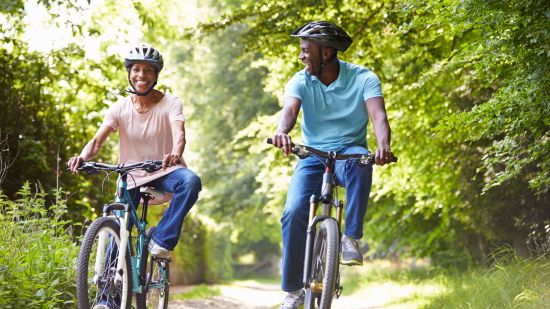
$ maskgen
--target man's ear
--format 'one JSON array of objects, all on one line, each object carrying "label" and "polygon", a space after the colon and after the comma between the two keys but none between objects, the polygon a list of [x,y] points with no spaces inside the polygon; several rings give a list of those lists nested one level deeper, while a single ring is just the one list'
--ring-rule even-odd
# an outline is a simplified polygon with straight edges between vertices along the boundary
[{"label": "man's ear", "polygon": [[330,48],[327,47],[323,48],[322,53],[323,60],[327,62],[331,62],[334,58],[335,53],[336,55],[336,51],[334,48]]}]

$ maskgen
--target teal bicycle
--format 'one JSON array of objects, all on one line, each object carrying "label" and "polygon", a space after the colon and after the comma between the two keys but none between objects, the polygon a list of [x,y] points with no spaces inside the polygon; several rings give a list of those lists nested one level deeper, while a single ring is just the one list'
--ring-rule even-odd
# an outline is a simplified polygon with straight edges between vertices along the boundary
[{"label": "teal bicycle", "polygon": [[[115,172],[119,177],[114,203],[103,205],[102,216],[92,222],[84,236],[79,253],[77,275],[77,291],[78,305],[80,309],[97,308],[153,308],[164,309],[168,307],[169,283],[169,260],[148,255],[148,245],[151,239],[152,229],[147,230],[147,211],[150,200],[157,198],[165,193],[150,187],[141,187],[143,204],[140,218],[132,199],[127,189],[127,180],[130,170],[142,170],[148,172],[153,172],[162,168],[162,161],[146,161],[137,163],[122,165],[116,165],[91,162],[85,162],[78,169],[89,174],[94,174],[104,170],[108,177]],[[137,233],[132,235],[132,229]],[[132,294],[136,296],[134,301]]]}]

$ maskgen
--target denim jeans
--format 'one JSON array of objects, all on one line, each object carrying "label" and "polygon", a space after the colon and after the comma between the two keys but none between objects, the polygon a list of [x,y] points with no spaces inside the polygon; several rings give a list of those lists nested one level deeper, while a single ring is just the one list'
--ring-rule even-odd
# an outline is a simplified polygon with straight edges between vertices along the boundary
[{"label": "denim jeans", "polygon": [[[175,170],[167,175],[154,180],[143,186],[152,186],[165,192],[173,193],[173,195],[168,208],[163,215],[161,220],[157,226],[152,237],[155,243],[166,249],[171,250],[177,245],[180,235],[184,218],[189,211],[198,199],[198,195],[202,188],[200,178],[192,171],[186,168],[183,168]],[[128,191],[130,196],[134,198],[134,205],[138,205],[140,197],[139,186]]]},{"label": "denim jeans", "polygon": [[[309,212],[309,201],[312,194],[320,196],[325,159],[313,155],[304,159],[300,159],[295,169],[288,192],[285,208],[281,219],[283,248],[282,257],[282,289],[288,292],[303,288],[303,271],[305,251],[306,234]],[[346,191],[345,220],[345,234],[356,239],[363,238],[363,222],[367,207],[372,181],[372,167],[361,166],[352,160],[344,161],[337,161],[333,172],[338,185],[345,187]],[[359,146],[349,146],[338,152],[340,154],[368,154],[368,150]]]}]

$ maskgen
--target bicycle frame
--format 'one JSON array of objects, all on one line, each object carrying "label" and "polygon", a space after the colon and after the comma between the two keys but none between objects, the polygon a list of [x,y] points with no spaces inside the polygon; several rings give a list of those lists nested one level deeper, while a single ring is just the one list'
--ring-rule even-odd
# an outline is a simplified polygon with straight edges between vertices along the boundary
[{"label": "bicycle frame", "polygon": [[[103,209],[103,216],[112,216],[116,217],[120,225],[120,244],[119,253],[117,261],[117,269],[115,277],[115,283],[120,283],[122,280],[122,266],[124,263],[126,255],[130,253],[132,248],[130,238],[131,223],[135,225],[138,233],[137,238],[136,255],[130,254],[130,270],[133,283],[132,293],[141,293],[146,289],[140,285],[138,276],[142,264],[141,261],[143,257],[143,251],[149,240],[146,234],[146,229],[147,199],[143,205],[142,218],[138,220],[138,215],[135,207],[127,189],[127,173],[122,173],[117,186],[117,192],[115,196],[115,203],[111,204],[106,204]],[[98,241],[100,245],[97,254],[94,270],[94,283],[96,283],[96,276],[102,272],[102,261],[101,257],[104,256],[104,249],[107,240],[105,234],[100,234]]]},{"label": "bicycle frame", "polygon": [[[334,178],[334,169],[336,160],[357,160],[358,165],[371,166],[375,163],[375,156],[371,154],[338,154],[334,151],[326,152],[304,145],[290,143],[292,153],[296,155],[300,158],[304,158],[313,155],[317,155],[322,158],[326,158],[325,168],[321,190],[321,196],[312,195],[310,198],[310,208],[306,236],[305,257],[304,261],[303,284],[306,291],[306,300],[304,305],[308,307],[312,305],[311,301],[312,293],[319,295],[323,293],[325,281],[329,288],[330,294],[323,294],[329,296],[318,300],[324,304],[328,301],[330,306],[331,298],[333,294],[338,298],[341,294],[342,288],[340,285],[339,262],[333,260],[340,258],[340,240],[342,236],[341,225],[343,209],[344,206],[342,201],[335,199],[333,195],[335,183]],[[330,270],[321,283],[315,280],[309,281],[312,274],[312,261],[315,248],[317,226],[325,220],[335,220],[326,222],[325,226],[331,239],[328,251],[331,255]],[[316,215],[319,205],[320,202],[322,206],[321,216]],[[332,207],[336,207],[336,215],[334,218],[331,213]],[[268,137],[267,144],[273,144],[273,140]],[[397,157],[393,157],[392,162],[397,162]]]},{"label": "bicycle frame", "polygon": [[[322,291],[322,286],[310,285],[309,278],[311,274],[311,255],[313,251],[313,241],[315,237],[317,226],[321,222],[328,219],[336,220],[340,238],[341,236],[341,222],[343,207],[343,202],[339,200],[334,200],[333,192],[334,190],[334,176],[333,171],[336,160],[336,152],[330,152],[325,165],[325,171],[323,175],[323,179],[321,192],[321,196],[312,195],[310,198],[310,208],[308,226],[306,237],[306,249],[304,263],[303,283],[305,288],[310,287],[314,292],[319,293]],[[321,202],[322,207],[320,216],[316,216],[319,204]],[[336,219],[331,214],[333,205],[336,209]]]}]

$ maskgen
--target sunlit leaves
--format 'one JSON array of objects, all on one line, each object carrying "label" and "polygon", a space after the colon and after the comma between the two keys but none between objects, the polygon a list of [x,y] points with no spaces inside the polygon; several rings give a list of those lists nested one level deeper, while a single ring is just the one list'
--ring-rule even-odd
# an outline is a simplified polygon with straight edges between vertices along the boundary
[{"label": "sunlit leaves", "polygon": [[[386,170],[379,169],[372,193],[375,202],[368,212],[372,219],[366,226],[374,241],[391,245],[395,238],[414,245],[416,253],[430,254],[452,248],[453,244],[462,242],[471,247],[470,237],[480,237],[481,244],[486,240],[501,240],[520,234],[527,238],[529,221],[522,213],[541,210],[544,215],[533,221],[533,226],[550,219],[550,215],[541,208],[549,187],[548,120],[550,116],[547,92],[549,88],[548,75],[548,5],[543,1],[418,1],[293,1],[277,2],[265,1],[243,1],[242,7],[216,21],[200,26],[208,33],[235,23],[247,23],[245,39],[248,49],[261,51],[263,58],[255,63],[270,70],[265,89],[280,97],[285,82],[300,67],[297,57],[296,41],[289,38],[289,33],[302,23],[312,20],[331,20],[340,24],[354,39],[353,46],[339,57],[372,68],[381,78],[391,125],[393,129],[393,149],[400,157],[399,164]],[[272,167],[281,169],[289,163],[270,157]],[[511,200],[520,196],[529,202],[517,208]],[[505,208],[518,219],[509,219],[499,215]],[[473,250],[477,258],[483,257],[478,248]],[[256,137],[260,143],[263,135],[257,131]],[[370,131],[369,144],[375,145]]]}]

